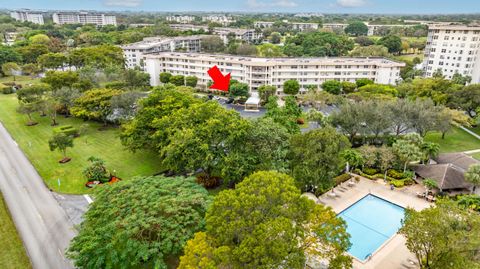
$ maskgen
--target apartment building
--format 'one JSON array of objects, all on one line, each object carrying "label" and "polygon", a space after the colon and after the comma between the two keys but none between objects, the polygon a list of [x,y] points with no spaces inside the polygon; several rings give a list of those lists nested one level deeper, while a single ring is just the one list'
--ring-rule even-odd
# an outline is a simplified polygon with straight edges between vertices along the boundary
[{"label": "apartment building", "polygon": [[293,30],[301,31],[314,30],[318,30],[319,28],[319,24],[315,23],[300,23],[294,22],[290,24]]},{"label": "apartment building", "polygon": [[210,15],[208,16],[203,16],[202,19],[203,22],[209,22],[218,23],[224,26],[228,26],[230,24],[235,22],[235,20],[231,17],[223,15]]},{"label": "apartment building", "polygon": [[31,22],[35,24],[39,24],[43,25],[44,24],[44,20],[43,15],[41,12],[37,12],[29,10],[18,10],[14,11],[10,11],[10,17],[18,21],[25,22]]},{"label": "apartment building", "polygon": [[[219,36],[223,40],[225,44],[228,44],[228,40],[230,36],[235,37],[235,39],[244,41],[249,43],[253,43],[258,42],[262,40],[263,35],[262,33],[258,33],[253,29],[230,28],[226,27],[216,27],[212,29],[212,33]],[[209,31],[209,27],[204,25],[179,24],[170,24],[169,26],[173,29],[181,31],[198,31],[202,30],[206,32]]]},{"label": "apartment building", "polygon": [[[293,22],[289,22],[286,20],[282,22],[289,24],[288,25],[294,30],[300,31],[313,30],[318,30],[319,28],[319,24],[315,23],[307,23]],[[257,21],[255,22],[254,23],[254,27],[257,28],[272,28],[275,22],[263,21]]]},{"label": "apartment building", "polygon": [[248,43],[253,43],[258,42],[262,40],[263,34],[260,32],[256,32],[256,30],[254,29],[250,29],[230,28],[225,28],[215,27],[212,33],[217,35],[223,40],[225,44],[227,44],[230,37],[234,37],[236,40],[240,40],[244,41]]},{"label": "apartment building", "polygon": [[169,27],[175,30],[182,31],[198,31],[202,30],[206,32],[209,30],[209,27],[205,25],[201,25],[185,24],[169,24]]},{"label": "apartment building", "polygon": [[428,31],[427,44],[425,50],[425,57],[423,67],[426,77],[432,77],[436,70],[441,70],[444,76],[450,80],[455,73],[472,77],[472,83],[480,83],[480,26],[452,25],[430,25]]},{"label": "apartment building", "polygon": [[202,35],[198,35],[194,36],[166,37],[154,37],[146,38],[142,41],[126,45],[120,46],[123,50],[127,68],[132,68],[139,67],[144,70],[145,63],[144,65],[146,54],[164,52],[182,51],[189,52],[201,52],[201,40],[206,36]]},{"label": "apartment building", "polygon": [[164,52],[162,53],[146,55],[146,72],[150,74],[152,86],[160,85],[159,76],[162,72],[198,77],[198,84],[205,86],[211,80],[207,72],[215,64],[224,74],[231,73],[231,78],[248,84],[251,91],[256,91],[260,86],[268,84],[277,87],[279,95],[283,92],[283,83],[288,80],[294,79],[299,81],[303,92],[309,84],[319,86],[326,80],[350,81],[354,83],[357,79],[366,78],[371,79],[380,84],[395,84],[400,78],[400,68],[406,64],[380,58],[266,58],[211,54],[191,53]]},{"label": "apartment building", "polygon": [[194,16],[184,15],[171,15],[173,16],[167,16],[165,21],[178,23],[185,24],[191,23],[196,20]]},{"label": "apartment building", "polygon": [[329,30],[333,32],[343,32],[348,25],[349,24],[341,23],[326,23],[322,25],[323,29]]},{"label": "apartment building", "polygon": [[102,13],[90,12],[55,12],[52,16],[54,24],[83,24],[81,25],[89,24],[93,24],[98,26],[113,25],[117,25],[116,16]]}]

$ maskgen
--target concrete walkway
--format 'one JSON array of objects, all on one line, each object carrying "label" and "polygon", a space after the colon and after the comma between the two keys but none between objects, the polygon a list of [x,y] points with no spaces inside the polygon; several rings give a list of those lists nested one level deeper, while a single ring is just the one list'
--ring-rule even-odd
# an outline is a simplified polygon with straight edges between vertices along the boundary
[{"label": "concrete walkway", "polygon": [[480,140],[480,136],[467,128],[463,126],[460,126],[460,128],[470,134],[476,138]]}]

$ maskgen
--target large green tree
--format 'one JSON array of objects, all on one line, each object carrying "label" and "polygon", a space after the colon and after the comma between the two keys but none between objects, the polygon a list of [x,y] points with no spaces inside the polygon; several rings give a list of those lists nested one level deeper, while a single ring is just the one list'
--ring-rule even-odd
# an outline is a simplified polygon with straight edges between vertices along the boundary
[{"label": "large green tree", "polygon": [[68,255],[78,268],[167,268],[167,263],[171,263],[180,255],[186,242],[193,237],[194,233],[203,229],[205,224],[204,217],[209,201],[208,192],[191,178],[144,177],[121,182],[111,185],[103,186],[97,190],[94,201],[85,215],[85,220],[81,225],[79,234],[74,238],[68,251]]},{"label": "large green tree", "polygon": [[290,56],[311,56],[315,57],[334,56],[339,56],[346,55],[354,46],[354,42],[346,36],[342,36],[327,32],[302,32],[286,40],[284,49],[284,53]]},{"label": "large green tree", "polygon": [[400,53],[402,49],[402,42],[400,38],[400,37],[393,35],[389,35],[384,37],[383,37],[377,41],[378,46],[379,45],[382,45],[388,48],[388,52],[393,53]]},{"label": "large green tree", "polygon": [[345,33],[350,35],[357,36],[366,36],[368,32],[368,28],[366,24],[360,21],[356,21],[358,22],[353,22],[351,23],[344,29]]},{"label": "large green tree", "polygon": [[297,184],[302,190],[307,191],[316,190],[323,192],[333,186],[333,179],[340,171],[344,167],[340,153],[344,150],[350,147],[350,143],[346,137],[336,132],[335,128],[329,127],[318,129],[306,133],[293,136],[290,142],[290,152],[289,156],[292,176],[297,180]]},{"label": "large green tree", "polygon": [[465,180],[470,183],[474,185],[472,192],[475,192],[476,187],[480,185],[480,165],[476,164],[470,166],[465,174]]},{"label": "large green tree", "polygon": [[133,151],[142,149],[153,150],[159,150],[158,145],[163,142],[155,139],[155,133],[163,130],[159,130],[155,120],[168,117],[173,113],[182,108],[187,108],[193,104],[200,103],[199,99],[194,98],[193,94],[187,92],[183,92],[167,87],[156,87],[149,96],[140,100],[136,116],[130,121],[122,125],[122,132],[120,136],[122,143],[129,149]]},{"label": "large green tree", "polygon": [[300,89],[300,85],[298,81],[293,79],[292,80],[288,80],[284,82],[283,87],[283,91],[285,94],[294,95],[298,94],[298,93]]},{"label": "large green tree", "polygon": [[477,252],[480,248],[480,215],[476,212],[459,208],[455,202],[447,200],[436,202],[436,206],[419,211],[410,208],[406,210],[405,217],[402,221],[403,226],[400,231],[407,239],[406,244],[407,248],[415,255],[422,269],[449,268],[455,269],[470,268],[480,268],[480,259]]},{"label": "large green tree", "polygon": [[315,258],[328,260],[331,268],[349,268],[352,262],[350,257],[344,253],[350,245],[345,223],[330,209],[315,203],[302,196],[299,190],[295,187],[293,178],[277,172],[257,172],[248,177],[233,190],[226,190],[217,195],[206,216],[206,233],[197,234],[194,240],[187,244],[179,268],[260,268],[304,268],[307,255]]},{"label": "large green tree", "polygon": [[[181,108],[174,112],[168,117],[160,118],[153,123],[157,128],[154,138],[157,142],[156,147],[159,151],[163,167],[175,172],[194,172],[200,169],[208,176],[225,176],[229,175],[223,172],[232,169],[236,169],[235,166],[231,167],[228,158],[231,154],[234,154],[237,149],[242,147],[249,124],[246,120],[242,119],[236,111],[226,109],[216,102],[211,101],[203,103],[193,104],[189,107]],[[231,181],[239,180],[239,178],[226,178]]]},{"label": "large green tree", "polygon": [[122,92],[118,90],[108,89],[95,89],[84,92],[80,97],[75,100],[74,105],[70,110],[70,111],[73,116],[86,119],[102,121],[106,125],[108,120],[107,118],[112,112],[112,108],[111,101],[112,97],[116,96],[121,94]]}]

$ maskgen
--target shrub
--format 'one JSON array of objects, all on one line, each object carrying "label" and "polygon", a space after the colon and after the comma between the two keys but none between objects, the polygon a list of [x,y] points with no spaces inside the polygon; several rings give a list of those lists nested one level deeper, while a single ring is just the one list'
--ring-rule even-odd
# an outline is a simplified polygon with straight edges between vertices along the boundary
[{"label": "shrub", "polygon": [[392,180],[394,181],[389,182],[397,188],[399,188],[404,187],[405,183],[405,181],[403,180]]},{"label": "shrub", "polygon": [[56,134],[62,133],[68,136],[72,136],[76,137],[80,134],[79,133],[78,129],[77,129],[70,125],[66,125],[64,126],[60,126],[53,129],[53,132]]},{"label": "shrub", "polygon": [[350,174],[344,173],[346,174],[342,174],[334,178],[335,185],[338,185],[348,180],[352,177]]},{"label": "shrub", "polygon": [[112,82],[108,82],[105,84],[105,88],[110,89],[123,89],[127,87],[126,83],[124,82],[118,81],[114,81]]},{"label": "shrub", "polygon": [[0,89],[1,93],[6,94],[12,94],[14,91],[12,87],[10,86],[4,86],[6,87],[1,87]]},{"label": "shrub", "polygon": [[371,176],[377,174],[379,171],[378,170],[374,168],[369,168],[367,167],[363,169],[363,172],[366,174]]},{"label": "shrub", "polygon": [[405,177],[404,173],[393,169],[389,169],[391,170],[388,170],[387,175],[388,176],[395,179],[401,179]]},{"label": "shrub", "polygon": [[208,174],[201,172],[203,173],[199,173],[196,177],[196,181],[197,183],[202,185],[206,188],[213,188],[217,187],[221,184],[221,180],[219,177],[213,176],[209,176]]},{"label": "shrub", "polygon": [[404,183],[406,186],[413,185],[415,183],[413,179],[409,178],[405,178],[404,180],[403,178]]}]

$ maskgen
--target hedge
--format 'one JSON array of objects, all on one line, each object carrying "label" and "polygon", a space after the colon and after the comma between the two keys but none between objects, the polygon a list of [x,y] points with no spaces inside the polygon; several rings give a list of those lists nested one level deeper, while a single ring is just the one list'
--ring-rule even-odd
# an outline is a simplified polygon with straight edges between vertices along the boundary
[{"label": "hedge", "polygon": [[346,173],[344,174],[342,174],[334,178],[335,185],[338,185],[350,179],[351,179],[352,176],[350,174]]},{"label": "hedge", "polygon": [[405,185],[405,181],[403,180],[393,180],[389,182],[397,188],[404,187]]},{"label": "hedge", "polygon": [[12,87],[10,86],[5,86],[0,88],[1,93],[6,94],[10,94],[14,93],[14,91]]},{"label": "hedge", "polygon": [[63,126],[57,127],[53,129],[53,132],[57,134],[60,133],[62,133],[68,136],[73,136],[75,137],[79,135],[79,131],[77,129],[70,125],[67,125]]}]

